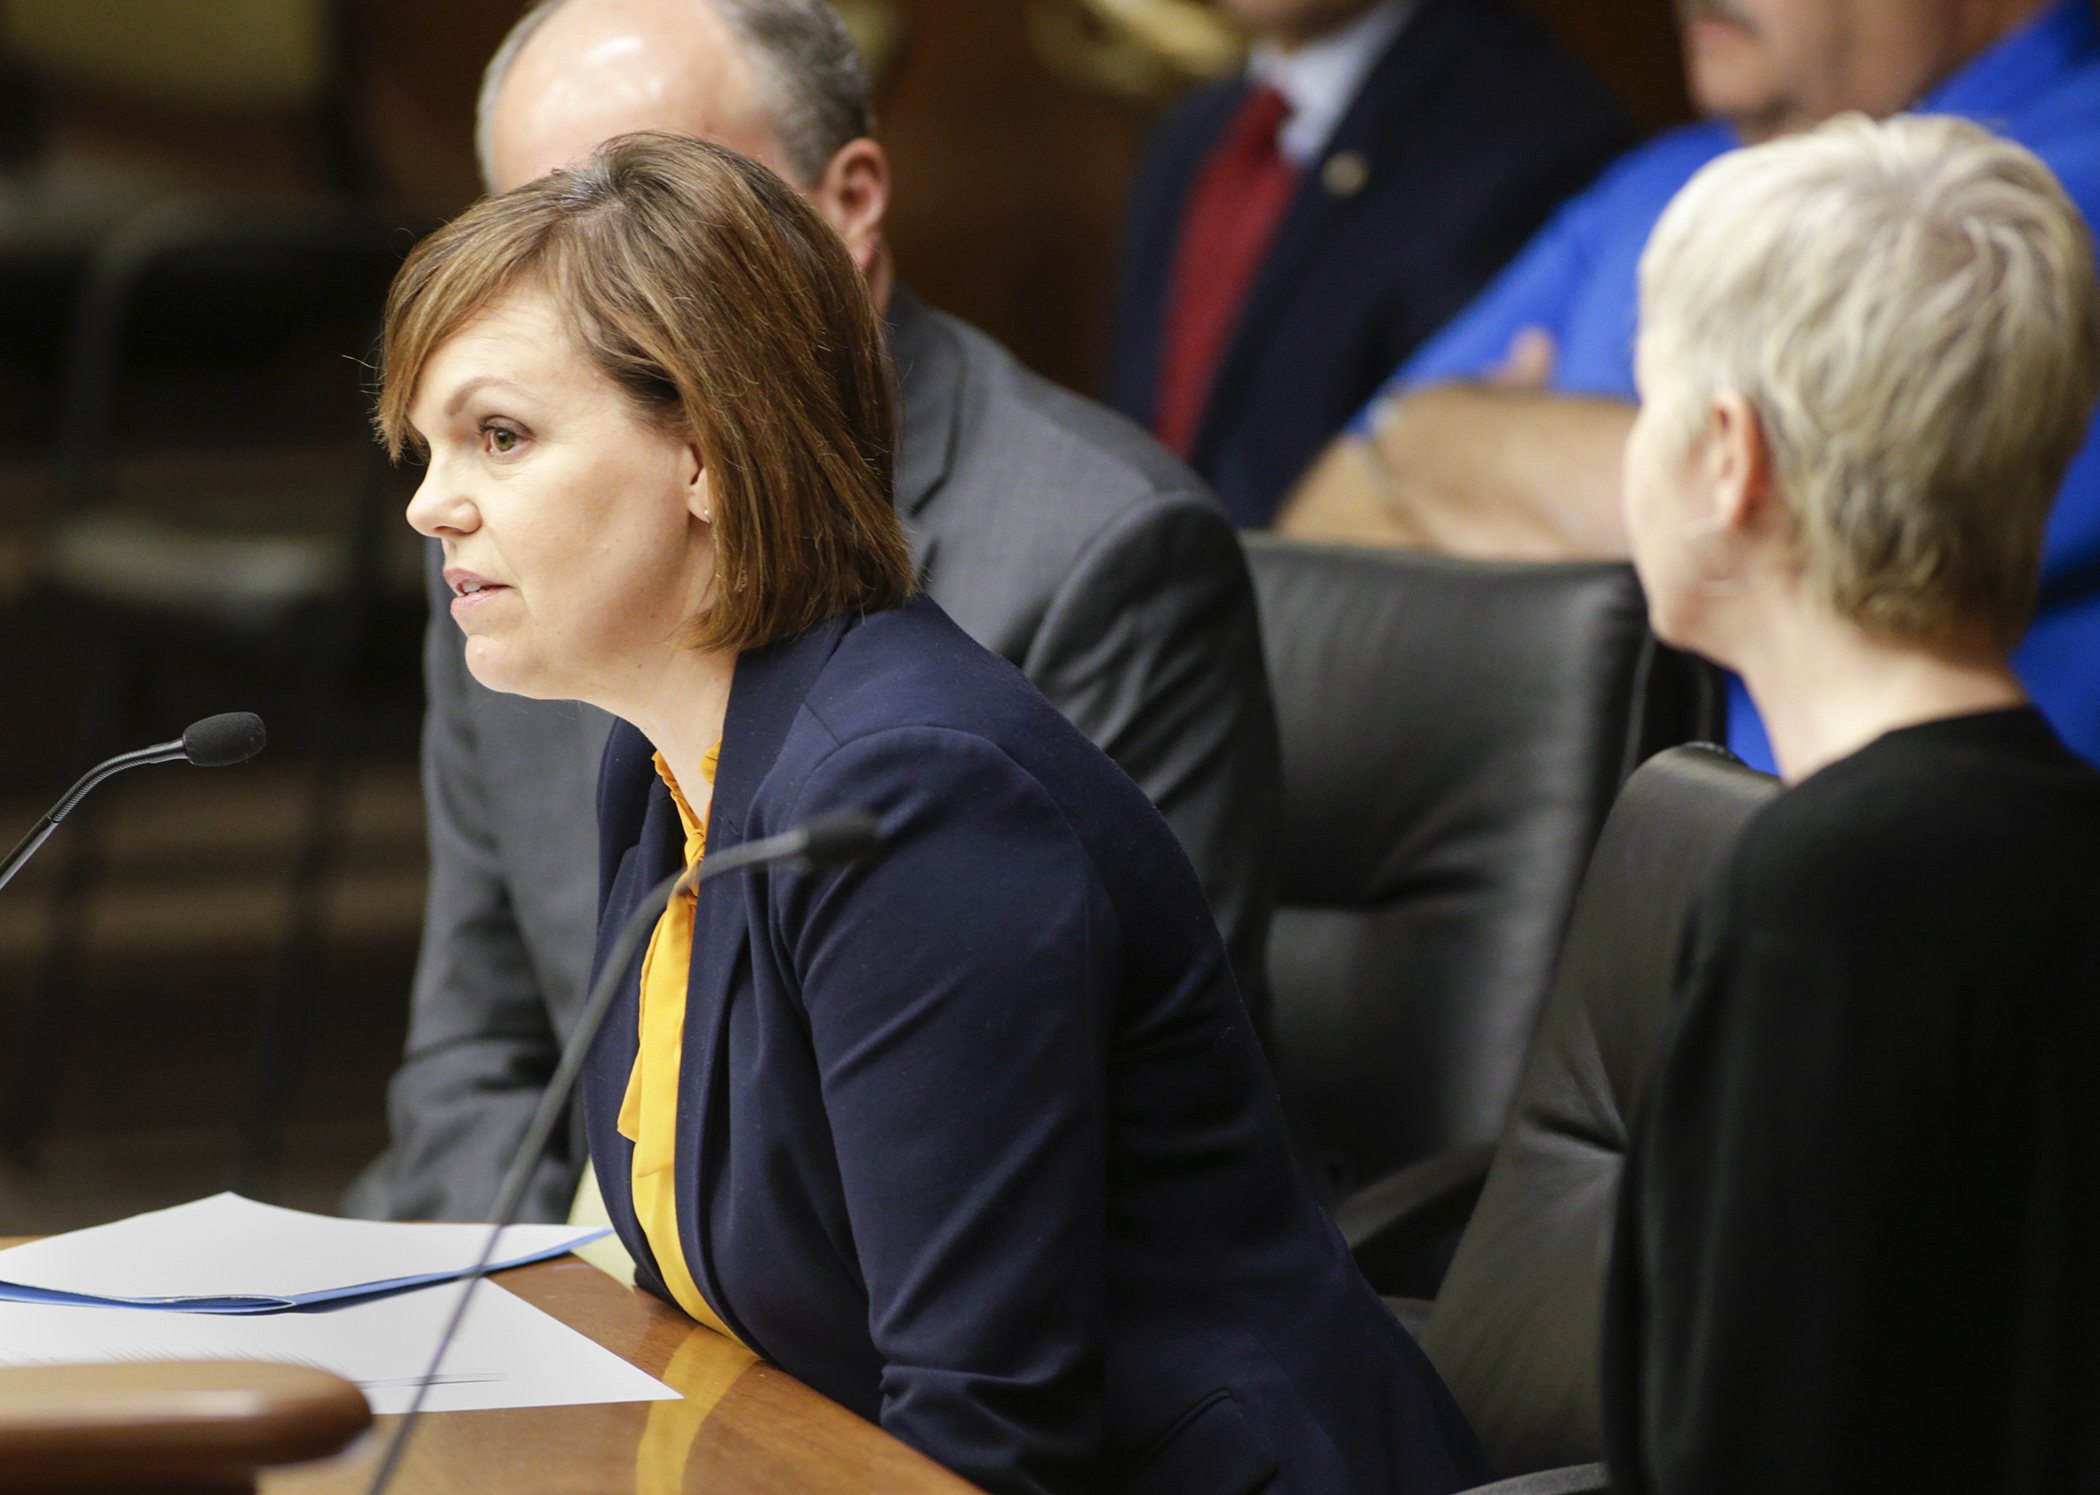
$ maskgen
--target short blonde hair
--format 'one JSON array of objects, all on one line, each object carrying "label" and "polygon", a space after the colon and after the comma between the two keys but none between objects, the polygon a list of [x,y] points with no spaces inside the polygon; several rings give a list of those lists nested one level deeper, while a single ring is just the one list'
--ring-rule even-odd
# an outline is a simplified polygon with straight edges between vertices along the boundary
[{"label": "short blonde hair", "polygon": [[1728,154],[1699,172],[1663,213],[1640,264],[1642,333],[1676,372],[1677,385],[1649,397],[1684,402],[1686,422],[1718,390],[1738,391],[1758,411],[1805,574],[1841,614],[1880,636],[1927,643],[1985,642],[2009,650],[2032,620],[2046,517],[2100,395],[2100,302],[2090,230],[2054,176],[2034,154],[1965,120],[1916,114],[1875,122],[1854,114],[1812,131]]},{"label": "short blonde hair", "polygon": [[892,501],[893,391],[884,331],[861,276],[834,230],[799,195],[767,169],[722,146],[647,132],[610,140],[581,165],[478,203],[413,250],[390,291],[382,343],[378,428],[395,456],[414,437],[407,415],[422,370],[438,347],[516,287],[534,283],[554,296],[582,350],[657,427],[692,438],[708,468],[719,585],[693,636],[695,646],[736,652],[775,642],[840,613],[877,611],[904,602],[915,589],[909,545]]}]

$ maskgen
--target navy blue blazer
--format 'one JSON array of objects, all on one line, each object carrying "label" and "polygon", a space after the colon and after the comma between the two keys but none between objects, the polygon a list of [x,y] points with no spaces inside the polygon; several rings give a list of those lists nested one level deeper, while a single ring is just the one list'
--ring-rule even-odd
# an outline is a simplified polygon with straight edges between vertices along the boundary
[{"label": "navy blue blazer", "polygon": [[[723,877],[699,892],[682,1064],[676,1172],[680,1237],[696,1283],[730,1329],[770,1361],[991,1492],[1126,1491],[1154,1495],[1451,1491],[1487,1477],[1479,1446],[1428,1362],[1367,1285],[1295,1173],[1274,1091],[1196,877],[1165,823],[1135,785],[1014,671],[922,598],[900,609],[836,621],[739,659],[714,788],[709,850],[780,832],[815,811],[863,805],[882,817],[885,845],[846,870]],[[677,817],[641,734],[621,723],[608,743],[601,776],[601,946],[681,854]],[[646,1288],[668,1297],[631,1209],[631,1147],[615,1124],[637,1043],[638,963],[590,1058],[583,1087],[590,1146],[608,1210]]]},{"label": "navy blue blazer", "polygon": [[[1472,300],[1563,200],[1577,192],[1635,138],[1614,101],[1539,24],[1505,0],[1425,0],[1371,71],[1319,160],[1304,173],[1219,369],[1192,459],[1238,525],[1266,528],[1297,478],[1415,348]],[[1144,426],[1151,426],[1170,276],[1184,210],[1196,175],[1245,97],[1244,78],[1200,89],[1165,118],[1152,141],[1130,197],[1109,403]]]}]

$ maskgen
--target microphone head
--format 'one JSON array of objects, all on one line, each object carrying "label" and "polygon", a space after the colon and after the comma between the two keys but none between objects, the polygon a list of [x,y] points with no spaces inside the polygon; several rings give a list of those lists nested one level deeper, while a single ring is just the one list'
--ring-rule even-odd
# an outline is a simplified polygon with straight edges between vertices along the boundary
[{"label": "microphone head", "polygon": [[188,763],[204,767],[230,766],[250,759],[262,750],[266,742],[266,731],[261,718],[253,713],[236,712],[216,715],[192,724],[182,734],[181,741]]},{"label": "microphone head", "polygon": [[802,827],[808,839],[799,859],[804,868],[816,869],[844,865],[858,859],[874,848],[881,838],[879,818],[864,809],[845,809],[816,815],[804,822]]}]

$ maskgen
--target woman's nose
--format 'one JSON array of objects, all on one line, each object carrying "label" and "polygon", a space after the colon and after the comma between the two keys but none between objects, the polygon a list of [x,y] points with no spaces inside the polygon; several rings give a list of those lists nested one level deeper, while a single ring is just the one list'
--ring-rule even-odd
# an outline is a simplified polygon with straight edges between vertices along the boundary
[{"label": "woman's nose", "polygon": [[470,498],[449,482],[439,464],[434,461],[426,468],[423,478],[406,508],[406,519],[411,527],[426,537],[437,538],[467,534],[478,528],[478,512]]}]

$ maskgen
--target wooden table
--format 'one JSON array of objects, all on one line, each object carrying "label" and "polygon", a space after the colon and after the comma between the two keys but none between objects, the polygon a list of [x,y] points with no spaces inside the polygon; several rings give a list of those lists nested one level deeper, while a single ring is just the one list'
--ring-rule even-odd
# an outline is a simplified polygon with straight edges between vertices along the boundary
[{"label": "wooden table", "polygon": [[[975,1487],[728,1340],[574,1257],[566,1256],[490,1278],[683,1393],[680,1401],[425,1414],[391,1489],[405,1495],[668,1495],[685,1491],[745,1495],[975,1495]],[[263,1480],[265,1495],[361,1495],[398,1418],[384,1417],[371,1435],[339,1458],[280,1471]]]},{"label": "wooden table", "polygon": [[[682,1392],[684,1401],[428,1414],[421,1419],[392,1490],[404,1495],[669,1495],[684,1491],[750,1495],[975,1495],[975,1489],[936,1463],[648,1294],[621,1285],[588,1263],[566,1257],[496,1275],[491,1279]],[[372,1436],[338,1460],[277,1473],[263,1481],[265,1495],[361,1495],[397,1418],[380,1418]]]}]

